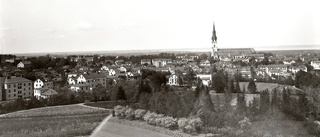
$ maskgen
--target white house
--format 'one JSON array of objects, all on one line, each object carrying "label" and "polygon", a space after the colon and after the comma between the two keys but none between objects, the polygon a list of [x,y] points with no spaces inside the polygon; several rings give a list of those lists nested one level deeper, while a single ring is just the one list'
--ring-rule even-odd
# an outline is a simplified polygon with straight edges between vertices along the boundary
[{"label": "white house", "polygon": [[311,65],[314,69],[315,70],[320,70],[320,61],[311,61]]},{"label": "white house", "polygon": [[109,68],[106,66],[102,66],[101,69],[103,71],[109,71]]},{"label": "white house", "polygon": [[118,70],[121,72],[119,73],[126,73],[127,71],[128,70],[124,67],[120,67]]},{"label": "white house", "polygon": [[170,75],[170,76],[168,80],[168,83],[166,84],[171,85],[178,86],[179,85],[178,76],[174,74]]},{"label": "white house", "polygon": [[207,67],[210,66],[210,61],[208,60],[204,60],[206,61],[201,61],[200,63],[200,67],[201,66]]},{"label": "white house", "polygon": [[44,88],[53,89],[53,82],[51,81],[38,79],[34,82],[34,89]]},{"label": "white house", "polygon": [[115,76],[116,74],[115,70],[111,69],[109,69],[109,76]]},{"label": "white house", "polygon": [[17,66],[19,68],[23,68],[27,67],[31,65],[31,62],[29,61],[22,61],[18,63]]},{"label": "white house", "polygon": [[289,68],[289,71],[293,73],[294,74],[295,74],[299,71],[301,70],[307,72],[307,67],[303,66],[293,66]]},{"label": "white house", "polygon": [[196,77],[200,78],[202,81],[203,85],[208,86],[210,86],[210,84],[212,81],[212,75],[210,74],[197,74]]},{"label": "white house", "polygon": [[126,77],[133,77],[134,76],[133,73],[129,72],[128,71],[126,75],[128,76]]}]

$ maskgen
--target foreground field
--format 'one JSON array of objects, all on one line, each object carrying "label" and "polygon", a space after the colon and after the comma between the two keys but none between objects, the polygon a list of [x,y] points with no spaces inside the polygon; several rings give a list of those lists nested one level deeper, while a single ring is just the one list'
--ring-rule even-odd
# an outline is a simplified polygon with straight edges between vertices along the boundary
[{"label": "foreground field", "polygon": [[84,136],[90,135],[90,134],[109,113],[107,110],[88,107],[86,107],[79,105],[66,105],[68,106],[51,107],[28,110],[10,113],[3,115],[0,119],[0,137],[56,137]]},{"label": "foreground field", "polygon": [[0,115],[0,118],[9,118],[28,117],[39,117],[58,116],[79,115],[90,114],[97,114],[106,113],[109,111],[104,109],[99,109],[90,107],[86,107],[79,105],[76,104],[74,105],[57,106],[49,107],[38,108],[32,109],[19,111],[6,114]]}]

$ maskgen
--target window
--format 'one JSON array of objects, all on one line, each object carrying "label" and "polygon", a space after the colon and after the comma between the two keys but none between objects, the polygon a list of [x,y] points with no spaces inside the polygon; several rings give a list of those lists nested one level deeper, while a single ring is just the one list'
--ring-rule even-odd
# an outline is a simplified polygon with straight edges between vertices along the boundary
[{"label": "window", "polygon": [[17,94],[14,94],[14,98],[16,95]]},{"label": "window", "polygon": [[10,94],[7,96],[10,97]]},{"label": "window", "polygon": [[10,90],[8,90],[8,93],[10,93]]},{"label": "window", "polygon": [[16,92],[16,89],[14,89],[14,92]]},{"label": "window", "polygon": [[31,84],[32,83],[29,83],[29,87]]},{"label": "window", "polygon": [[8,84],[8,88],[10,88],[10,84]]}]

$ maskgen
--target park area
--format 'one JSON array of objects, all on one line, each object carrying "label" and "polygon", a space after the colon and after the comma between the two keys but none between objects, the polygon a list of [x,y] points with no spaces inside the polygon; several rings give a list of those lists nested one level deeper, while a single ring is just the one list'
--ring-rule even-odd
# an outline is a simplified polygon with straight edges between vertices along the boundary
[{"label": "park area", "polygon": [[108,114],[109,116],[109,111],[105,109],[100,108],[100,109],[88,107],[78,104],[72,105],[49,107],[39,108],[14,112],[6,114],[0,115],[0,137],[46,137],[44,136],[51,137],[88,136],[99,124]]}]

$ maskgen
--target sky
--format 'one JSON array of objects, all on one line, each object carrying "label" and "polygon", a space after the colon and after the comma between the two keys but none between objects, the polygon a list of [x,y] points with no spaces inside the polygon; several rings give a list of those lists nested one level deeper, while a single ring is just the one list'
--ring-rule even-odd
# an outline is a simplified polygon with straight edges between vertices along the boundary
[{"label": "sky", "polygon": [[320,14],[319,2],[315,0],[207,0],[0,0],[0,52],[4,54],[13,53],[61,52],[80,51],[101,51],[124,50],[177,49],[208,49],[212,46],[211,41],[213,21],[215,23],[217,36],[218,48],[254,48],[258,50],[287,49],[320,49],[320,16],[315,14]]}]

